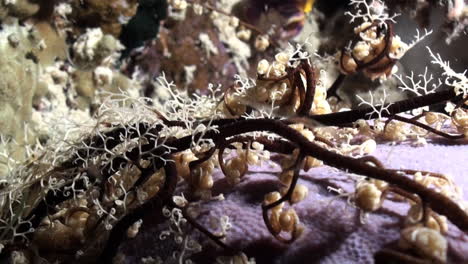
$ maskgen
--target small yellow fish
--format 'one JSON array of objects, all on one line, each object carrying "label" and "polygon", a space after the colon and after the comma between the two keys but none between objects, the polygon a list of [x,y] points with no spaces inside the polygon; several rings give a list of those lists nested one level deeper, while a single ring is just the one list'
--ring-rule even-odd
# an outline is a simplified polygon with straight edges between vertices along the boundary
[{"label": "small yellow fish", "polygon": [[283,27],[286,31],[282,34],[283,38],[289,38],[294,36],[298,34],[302,29],[306,20],[306,15],[312,11],[313,6],[315,2],[315,0],[296,0],[296,8],[300,11],[290,15],[285,24]]},{"label": "small yellow fish", "polygon": [[314,4],[315,0],[306,0],[306,1],[303,5],[302,9],[304,13],[308,13],[311,12]]}]

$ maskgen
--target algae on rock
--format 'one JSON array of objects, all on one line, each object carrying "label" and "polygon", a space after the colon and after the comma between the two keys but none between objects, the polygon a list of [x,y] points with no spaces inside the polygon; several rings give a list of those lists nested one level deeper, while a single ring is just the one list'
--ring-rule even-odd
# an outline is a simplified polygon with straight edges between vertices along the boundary
[{"label": "algae on rock", "polygon": [[32,100],[38,84],[38,79],[40,67],[37,63],[35,52],[39,50],[39,44],[40,40],[34,30],[30,30],[27,26],[20,26],[16,23],[5,25],[0,33],[0,125],[3,134],[14,137],[15,133],[22,130],[23,122],[30,120],[32,109]]}]

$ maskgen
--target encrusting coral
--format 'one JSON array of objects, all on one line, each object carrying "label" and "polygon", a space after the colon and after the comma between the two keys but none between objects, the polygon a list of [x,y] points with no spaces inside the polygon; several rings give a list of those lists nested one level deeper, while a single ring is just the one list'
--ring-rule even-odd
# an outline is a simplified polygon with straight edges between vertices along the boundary
[{"label": "encrusting coral", "polygon": [[[359,107],[348,108],[332,97],[346,76],[361,74],[371,80],[393,78],[397,62],[431,31],[418,35],[413,43],[405,44],[394,32],[395,15],[390,15],[382,1],[351,0],[351,11],[345,13],[357,24],[348,45],[334,56],[315,54],[307,50],[308,42],[285,45],[273,30],[261,29],[230,14],[233,3],[170,0],[167,19],[156,44],[147,41],[142,49],[131,51],[128,60],[118,68],[124,47],[115,36],[136,10],[136,1],[59,1],[50,17],[57,34],[42,38],[35,19],[19,21],[13,7],[22,1],[3,1],[0,14],[7,18],[0,34],[0,61],[8,75],[0,85],[5,94],[3,112],[18,115],[23,111],[27,126],[9,118],[11,125],[0,138],[0,258],[15,263],[47,262],[66,263],[255,263],[319,261],[325,263],[350,262],[453,263],[467,261],[464,245],[468,228],[467,204],[460,185],[468,132],[468,77],[454,70],[441,56],[428,48],[428,58],[444,72],[437,84],[427,71],[417,76],[396,77],[401,83],[399,90],[414,94],[406,99],[388,102],[387,89],[378,97],[369,90],[369,100],[358,95]],[[289,18],[283,30],[303,23],[314,1],[295,1],[294,12],[281,14]],[[66,57],[41,56],[54,36],[64,41]],[[196,16],[207,32],[195,32],[179,39],[187,28],[186,20]],[[228,84],[224,86],[209,85],[201,91],[186,88],[204,77],[201,83],[218,78]],[[429,152],[445,152],[452,156],[437,163],[430,161]],[[148,64],[145,54],[168,58],[157,67]],[[88,28],[72,18],[89,19],[88,15],[97,17]],[[427,152],[414,156],[409,145],[424,146]],[[208,58],[213,59],[207,70],[200,69]],[[40,138],[30,137],[28,126],[32,127]],[[114,4],[118,5],[114,13],[104,11]],[[341,71],[336,79],[328,70]],[[10,150],[15,143],[21,154]],[[44,90],[34,98],[38,86]],[[146,90],[150,84],[155,90],[151,93]],[[187,85],[178,88],[174,83]]]},{"label": "encrusting coral", "polygon": [[38,12],[40,8],[39,2],[38,4],[37,1],[25,0],[5,0],[0,3],[0,19],[3,20],[10,17],[14,17],[20,19],[24,19],[32,16]]},{"label": "encrusting coral", "polygon": [[129,21],[136,13],[138,5],[138,0],[72,0],[70,4],[72,11],[70,18],[74,19],[79,26],[77,28],[91,28],[100,27],[103,32],[117,37],[120,35],[123,25],[127,24]]},{"label": "encrusting coral", "polygon": [[0,94],[2,95],[0,99],[0,111],[2,132],[8,135],[14,135],[15,131],[22,128],[22,122],[30,120],[31,112],[32,100],[38,86],[39,70],[38,66],[34,61],[35,53],[39,52],[38,46],[40,41],[40,37],[34,29],[18,25],[18,23],[13,23],[9,25],[4,25],[0,35],[0,51],[2,55],[0,58],[0,69],[4,77],[0,81]]}]

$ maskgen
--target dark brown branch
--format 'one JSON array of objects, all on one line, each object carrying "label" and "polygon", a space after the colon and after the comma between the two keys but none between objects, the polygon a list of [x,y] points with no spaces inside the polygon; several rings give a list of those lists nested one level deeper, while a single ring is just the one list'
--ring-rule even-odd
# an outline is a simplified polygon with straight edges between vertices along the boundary
[{"label": "dark brown branch", "polygon": [[[442,91],[422,96],[414,97],[392,103],[388,108],[388,114],[385,110],[382,114],[382,117],[390,117],[399,113],[408,111],[422,107],[444,102],[453,99],[461,99],[461,96],[456,96],[455,92],[451,89]],[[354,122],[360,119],[373,119],[378,118],[378,114],[370,107],[360,109],[321,115],[309,115],[310,118],[324,125],[328,125],[337,126]]]},{"label": "dark brown branch", "polygon": [[[386,56],[388,57],[389,52],[394,33],[393,30],[393,25],[391,22],[387,21],[385,23],[385,36],[384,38],[385,46],[381,53],[380,53],[371,60],[370,61],[365,63],[359,60],[358,60],[353,56],[352,56],[358,66],[357,71],[360,71],[365,69],[370,68],[376,64],[382,59]],[[368,30],[373,27],[378,27],[380,26],[378,22],[374,22],[369,28],[364,30],[364,31]]]},{"label": "dark brown branch", "polygon": [[270,233],[274,235],[276,239],[284,243],[289,243],[293,242],[296,238],[297,227],[297,223],[294,223],[294,227],[291,233],[291,237],[288,239],[281,236],[274,229],[269,220],[268,211],[286,201],[291,201],[291,197],[293,193],[297,183],[299,177],[299,173],[302,166],[303,162],[305,156],[300,152],[295,162],[292,167],[294,171],[292,180],[285,195],[284,195],[278,200],[267,205],[262,204],[262,214],[265,224],[270,232]]},{"label": "dark brown branch", "polygon": [[[382,114],[382,117],[390,117],[396,114],[408,111],[422,107],[445,102],[448,100],[453,100],[457,101],[461,99],[461,95],[457,96],[453,90],[453,89],[446,90],[422,96],[415,97],[391,103],[391,104],[388,108],[388,114],[385,110]],[[341,126],[350,124],[360,119],[373,119],[378,118],[378,114],[370,107],[366,107],[358,109],[321,115],[308,115],[307,117],[323,125],[330,126]],[[222,126],[245,120],[244,118],[236,118],[232,119],[226,118],[228,119],[220,119],[211,121],[212,125]],[[209,121],[200,121],[200,123],[207,124]],[[288,124],[287,120],[281,122]]]},{"label": "dark brown branch", "polygon": [[148,214],[155,212],[161,212],[164,206],[172,202],[172,198],[177,182],[177,173],[175,163],[168,161],[164,167],[165,173],[165,182],[160,192],[156,195],[148,200],[118,221],[116,225],[113,228],[110,234],[104,249],[99,258],[98,263],[112,263],[112,259],[116,254],[119,246],[124,239],[128,229],[131,225],[140,219],[142,219]]},{"label": "dark brown branch", "polygon": [[418,127],[422,128],[430,132],[448,139],[453,139],[453,140],[466,138],[463,134],[458,134],[452,135],[436,129],[426,124],[419,122],[415,120],[404,117],[402,116],[396,115],[390,118],[392,118],[392,119],[411,124]]},{"label": "dark brown branch", "polygon": [[448,198],[443,195],[425,187],[406,177],[392,171],[374,167],[350,157],[341,155],[323,148],[315,143],[311,142],[297,131],[278,121],[269,119],[259,119],[255,120],[248,120],[240,121],[233,125],[226,126],[220,129],[220,133],[211,133],[215,135],[209,135],[205,134],[205,136],[214,138],[221,137],[225,138],[244,133],[255,131],[266,131],[274,133],[291,141],[300,146],[305,155],[309,155],[323,161],[325,164],[354,173],[367,176],[367,177],[385,181],[389,183],[397,186],[406,191],[417,194],[420,198],[428,203],[434,211],[445,216],[463,231],[468,231],[468,216],[458,205]]},{"label": "dark brown branch", "polygon": [[[316,87],[316,78],[314,70],[312,66],[306,61],[305,61],[303,62],[302,63],[302,67],[305,73],[306,81],[306,91],[304,100],[301,104],[299,109],[297,113],[299,116],[308,115],[312,106],[314,100]],[[302,79],[300,75],[296,78],[296,82],[300,82],[302,85]]]},{"label": "dark brown branch", "polygon": [[333,96],[335,96],[340,102],[341,100],[341,99],[339,95],[337,94],[337,90],[340,88],[343,83],[347,75],[340,73],[336,80],[333,83],[331,87],[327,89],[327,99]]}]

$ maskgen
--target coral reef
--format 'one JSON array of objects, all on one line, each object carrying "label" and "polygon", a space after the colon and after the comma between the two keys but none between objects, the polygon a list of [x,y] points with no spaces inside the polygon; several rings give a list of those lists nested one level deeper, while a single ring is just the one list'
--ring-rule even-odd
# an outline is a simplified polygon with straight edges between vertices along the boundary
[{"label": "coral reef", "polygon": [[2,132],[10,136],[14,135],[17,131],[22,129],[22,122],[29,121],[31,117],[33,96],[38,88],[39,69],[35,61],[36,55],[33,53],[38,51],[38,47],[41,39],[37,32],[32,29],[25,26],[20,26],[17,22],[3,27],[0,36],[0,51],[2,55],[0,58],[1,71],[4,77],[1,80],[0,89],[1,98],[0,105],[0,125],[2,128]]},{"label": "coral reef", "polygon": [[99,27],[104,33],[113,35],[114,37],[118,37],[122,31],[122,26],[128,23],[132,17],[137,13],[138,1],[136,0],[75,0],[70,2],[72,12],[69,17],[74,20],[77,25],[77,28],[94,28]]},{"label": "coral reef", "polygon": [[10,17],[14,17],[19,19],[23,19],[28,18],[34,15],[39,11],[40,7],[39,3],[35,1],[25,0],[4,0],[0,5],[0,20],[4,20]]},{"label": "coral reef", "polygon": [[[334,193],[327,191],[328,186],[340,187],[348,191],[353,189],[352,182],[346,174],[326,167],[317,168],[301,175],[299,182],[309,188],[310,195],[295,208],[306,230],[299,240],[287,246],[274,240],[264,227],[263,221],[257,217],[261,212],[259,207],[265,194],[278,188],[276,173],[280,171],[263,166],[250,168],[250,172],[245,177],[243,181],[233,189],[228,189],[221,179],[214,184],[213,194],[223,193],[226,200],[210,202],[201,206],[198,221],[206,226],[212,226],[215,219],[219,219],[224,215],[228,215],[232,225],[226,243],[241,249],[250,256],[255,256],[256,263],[303,263],[305,259],[314,263],[373,263],[373,255],[382,247],[398,238],[399,222],[403,221],[408,206],[396,201],[386,201],[382,210],[368,216],[364,225],[360,223],[358,210],[349,205],[345,199],[337,199]],[[465,161],[463,154],[466,150],[463,145],[447,146],[432,144],[426,146],[429,151],[415,155],[418,150],[410,146],[380,146],[374,155],[381,160],[386,160],[385,165],[396,164],[406,168],[423,169],[455,175],[463,175],[463,168],[451,165]],[[161,243],[157,235],[164,229],[149,226],[136,238],[125,242],[122,249],[128,257],[136,262],[140,258],[148,256],[164,256],[164,249],[143,247],[143,245]],[[449,238],[450,249],[448,255],[451,263],[462,263],[467,261],[466,241],[456,228],[449,227]],[[203,248],[211,249],[198,254],[196,259],[201,261],[215,257],[216,248],[205,241]],[[430,153],[446,153],[450,159],[443,159],[436,163]],[[464,186],[467,180],[459,178],[454,180]]]},{"label": "coral reef", "polygon": [[[399,22],[411,18],[424,26],[432,25],[428,14],[435,9],[436,1],[349,0],[348,5],[312,0],[279,1],[181,0],[101,1],[79,0],[42,1],[0,0],[0,263],[435,263],[467,263],[468,205],[466,201],[466,160],[468,129],[468,81],[464,57],[456,64],[450,64],[446,53],[440,54],[431,39],[440,38],[446,46],[465,42],[466,6],[462,0],[447,1],[435,29],[414,29]],[[424,52],[424,59],[413,59],[411,52]],[[397,11],[414,9],[401,20]]]}]

